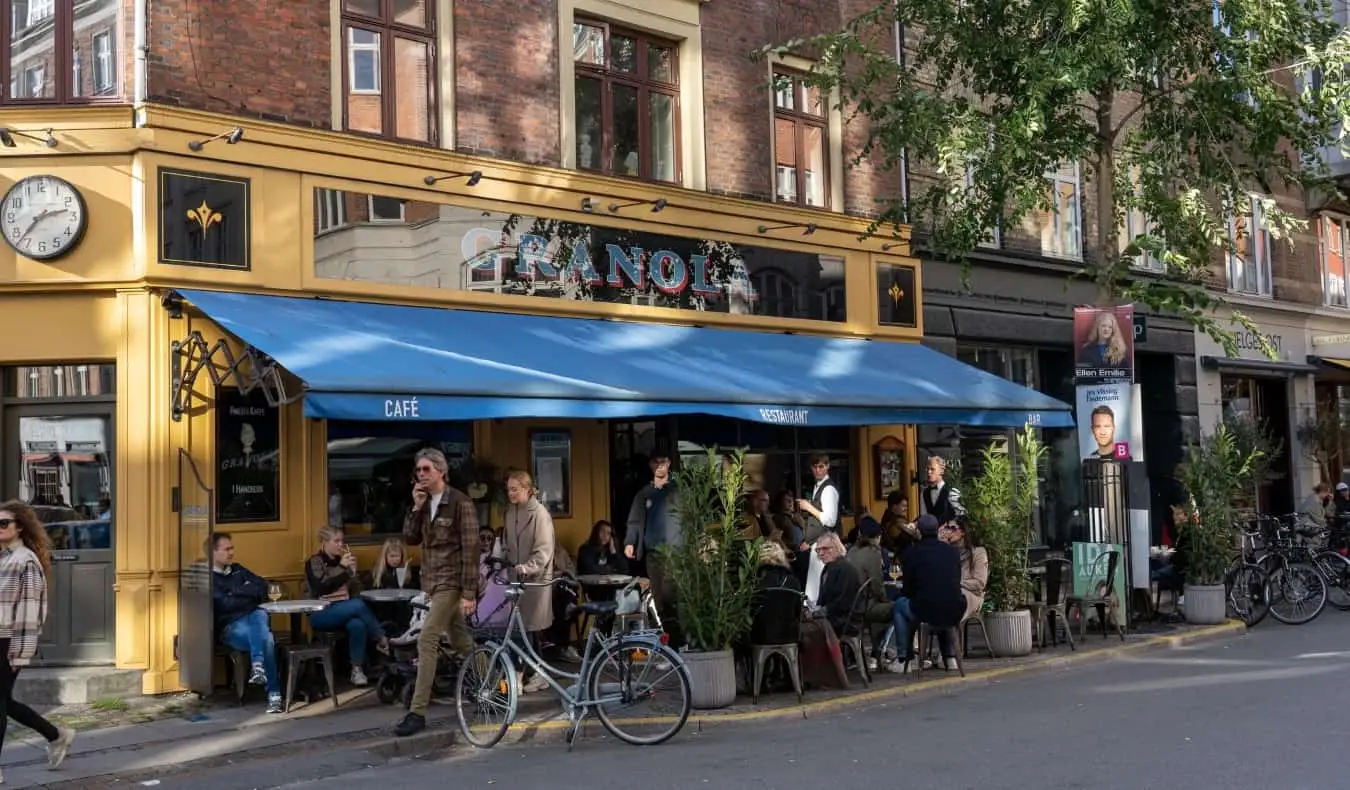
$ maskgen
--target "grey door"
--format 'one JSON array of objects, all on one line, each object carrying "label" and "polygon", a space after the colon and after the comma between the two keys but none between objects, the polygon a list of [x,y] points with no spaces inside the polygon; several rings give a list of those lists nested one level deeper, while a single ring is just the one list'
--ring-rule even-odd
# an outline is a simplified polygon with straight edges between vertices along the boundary
[{"label": "grey door", "polygon": [[5,418],[5,496],[30,503],[45,524],[53,545],[53,570],[48,582],[48,615],[36,664],[97,664],[113,662],[115,646],[114,565],[114,439],[112,406],[99,404],[55,405],[7,408]]}]

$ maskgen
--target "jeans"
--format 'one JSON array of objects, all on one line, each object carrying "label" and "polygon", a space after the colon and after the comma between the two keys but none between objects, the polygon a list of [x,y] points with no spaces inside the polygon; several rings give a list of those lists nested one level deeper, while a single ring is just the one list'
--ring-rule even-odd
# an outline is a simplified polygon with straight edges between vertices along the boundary
[{"label": "jeans", "polygon": [[425,717],[430,703],[440,652],[440,641],[443,634],[449,634],[453,650],[463,659],[474,650],[474,642],[466,627],[461,605],[460,591],[440,590],[431,595],[428,611],[418,641],[418,665],[410,712]]},{"label": "jeans", "polygon": [[228,649],[249,653],[251,664],[263,666],[266,679],[266,690],[268,694],[279,694],[281,690],[275,655],[275,648],[268,615],[262,609],[255,609],[246,616],[239,618],[224,626],[221,633],[221,641]]},{"label": "jeans", "polygon": [[350,599],[333,603],[321,611],[312,614],[310,619],[311,625],[316,631],[330,631],[346,630],[348,637],[349,657],[353,668],[364,665],[368,641],[373,639],[378,640],[384,636],[381,624],[363,600],[357,599]]},{"label": "jeans", "polygon": [[905,661],[913,659],[914,651],[912,642],[913,636],[913,630],[918,623],[910,608],[910,602],[908,598],[900,596],[893,601],[892,623],[894,631],[896,649],[899,660]]}]

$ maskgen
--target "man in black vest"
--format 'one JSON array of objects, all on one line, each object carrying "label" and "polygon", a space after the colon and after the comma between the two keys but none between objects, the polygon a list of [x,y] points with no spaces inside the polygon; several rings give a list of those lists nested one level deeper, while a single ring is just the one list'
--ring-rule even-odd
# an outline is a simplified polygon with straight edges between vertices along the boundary
[{"label": "man in black vest", "polygon": [[837,532],[840,496],[837,488],[829,477],[830,460],[826,454],[815,454],[810,457],[811,469],[815,482],[810,499],[797,499],[797,507],[805,516],[806,522],[803,541],[798,549],[805,552],[824,532]]},{"label": "man in black vest", "polygon": [[944,481],[946,460],[939,456],[931,456],[927,463],[927,484],[920,495],[921,512],[935,516],[939,524],[944,524],[956,518],[959,510],[959,493]]}]

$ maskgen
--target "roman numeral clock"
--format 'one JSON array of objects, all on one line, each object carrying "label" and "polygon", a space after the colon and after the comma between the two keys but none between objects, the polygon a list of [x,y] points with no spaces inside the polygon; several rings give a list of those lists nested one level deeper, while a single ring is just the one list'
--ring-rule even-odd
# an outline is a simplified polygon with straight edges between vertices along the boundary
[{"label": "roman numeral clock", "polygon": [[78,189],[63,179],[49,175],[36,175],[21,178],[8,190],[0,204],[0,229],[7,244],[22,256],[41,261],[54,260],[67,254],[78,246],[86,231],[88,220],[87,205]]}]

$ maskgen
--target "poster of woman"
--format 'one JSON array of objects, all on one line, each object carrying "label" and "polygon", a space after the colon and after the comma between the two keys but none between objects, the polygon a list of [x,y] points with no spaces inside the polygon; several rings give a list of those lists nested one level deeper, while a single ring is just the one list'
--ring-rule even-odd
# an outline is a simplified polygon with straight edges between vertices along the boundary
[{"label": "poster of woman", "polygon": [[1080,307],[1074,310],[1075,382],[1132,381],[1134,372],[1133,322],[1133,305],[1125,305],[1112,308]]}]

